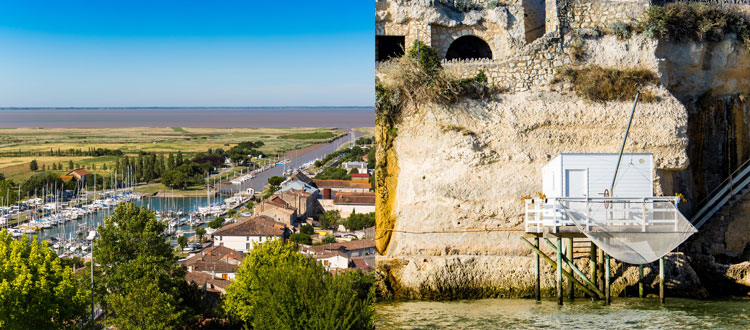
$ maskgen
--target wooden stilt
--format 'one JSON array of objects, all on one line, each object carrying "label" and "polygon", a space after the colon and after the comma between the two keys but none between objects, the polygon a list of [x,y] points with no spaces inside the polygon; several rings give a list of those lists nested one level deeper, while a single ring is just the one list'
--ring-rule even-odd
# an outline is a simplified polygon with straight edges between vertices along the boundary
[{"label": "wooden stilt", "polygon": [[[584,284],[577,280],[573,275],[562,269],[562,275],[575,283],[585,293],[591,296],[601,295],[603,298],[603,293],[593,291]],[[546,261],[551,264],[553,268],[557,268],[558,263],[553,260],[536,247],[530,242],[523,237],[519,238],[525,243],[533,250],[542,257]],[[557,251],[557,247],[553,243],[552,245],[555,251]],[[585,279],[585,276],[582,275],[582,273],[578,273],[580,277]],[[562,260],[568,259],[561,255]]]},{"label": "wooden stilt", "polygon": [[665,303],[664,286],[664,276],[665,278],[664,271],[664,257],[659,258],[659,289],[660,303]]},{"label": "wooden stilt", "polygon": [[592,241],[590,244],[590,253],[589,257],[590,261],[589,265],[590,271],[590,278],[595,287],[597,286],[597,256],[596,252],[597,248],[595,244]]},{"label": "wooden stilt", "polygon": [[[540,256],[539,254],[535,252],[534,264],[535,266],[535,273],[536,277],[535,282],[535,295],[536,301],[540,301],[541,299],[540,284]],[[535,237],[534,240],[534,245],[538,250],[540,246],[539,240],[539,237]]]},{"label": "wooden stilt", "polygon": [[[572,263],[573,259],[573,238],[571,237],[572,238],[567,238],[567,244],[566,255],[568,260]],[[571,301],[574,299],[574,285],[572,281],[568,281],[567,286],[567,290],[568,300]],[[573,270],[572,267],[568,266],[568,271],[573,274]]]},{"label": "wooden stilt", "polygon": [[609,305],[610,303],[610,256],[607,254],[605,254],[604,266],[605,270],[605,280],[604,278],[605,287],[604,291],[606,304]]},{"label": "wooden stilt", "polygon": [[639,290],[639,298],[643,298],[644,292],[643,273],[643,266],[641,263],[639,266],[639,278],[638,282]]},{"label": "wooden stilt", "polygon": [[602,249],[598,249],[597,265],[598,269],[599,279],[598,283],[600,291],[604,291],[604,253]]},{"label": "wooden stilt", "polygon": [[562,238],[558,237],[557,240],[557,247],[556,251],[557,261],[556,284],[558,305],[563,305],[563,299],[562,276]]}]

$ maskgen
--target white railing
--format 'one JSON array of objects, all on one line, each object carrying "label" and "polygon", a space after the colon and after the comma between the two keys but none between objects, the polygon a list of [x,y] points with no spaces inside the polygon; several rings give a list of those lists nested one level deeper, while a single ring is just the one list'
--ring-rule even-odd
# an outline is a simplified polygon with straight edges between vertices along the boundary
[{"label": "white railing", "polygon": [[658,226],[673,225],[676,231],[680,219],[682,215],[676,206],[679,202],[679,197],[650,197],[646,198],[567,198],[529,199],[525,200],[525,231],[531,233],[542,233],[546,228],[557,233],[560,227],[573,227],[577,224],[587,231],[597,230],[598,228],[627,227],[631,230],[635,227],[640,227],[642,231],[646,231],[648,226]]}]

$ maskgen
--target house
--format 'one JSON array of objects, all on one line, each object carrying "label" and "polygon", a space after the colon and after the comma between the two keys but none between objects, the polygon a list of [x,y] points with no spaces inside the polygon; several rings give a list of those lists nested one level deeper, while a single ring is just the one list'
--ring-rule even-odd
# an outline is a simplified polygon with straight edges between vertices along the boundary
[{"label": "house", "polygon": [[318,255],[328,251],[340,252],[345,254],[349,258],[366,258],[370,257],[374,258],[376,252],[375,247],[375,239],[364,239],[362,240],[356,240],[345,242],[340,242],[328,244],[312,246],[306,246],[302,248],[304,253]]},{"label": "house", "polygon": [[226,225],[220,228],[213,233],[213,240],[214,246],[224,246],[230,249],[242,252],[246,252],[250,251],[255,243],[260,243],[275,239],[286,239],[291,232],[286,223],[280,223],[275,221],[271,218],[263,216],[256,216],[231,224]]},{"label": "house", "polygon": [[588,154],[584,153],[563,153],[556,156],[542,169],[543,183],[543,192],[547,198],[564,197],[649,197],[653,196],[653,155],[649,153],[635,153],[623,154],[617,173],[618,180],[614,184],[614,192],[609,191],[612,187],[612,182],[618,162],[619,154],[613,153]]},{"label": "house", "polygon": [[185,279],[189,282],[193,282],[200,288],[208,292],[219,293],[223,294],[226,293],[226,288],[230,283],[229,279],[214,278],[211,274],[200,272],[186,272]]},{"label": "house", "polygon": [[347,170],[347,172],[351,172],[352,169],[356,169],[358,173],[367,173],[368,171],[366,162],[353,161],[351,162],[344,162],[341,167]]},{"label": "house", "polygon": [[69,172],[65,175],[61,176],[62,181],[67,183],[68,182],[72,180],[77,180],[75,181],[81,182],[86,180],[90,174],[86,169],[82,168],[78,168]]},{"label": "house", "polygon": [[312,185],[312,179],[300,171],[296,171],[289,179],[291,181],[300,181],[308,185]]},{"label": "house", "polygon": [[278,196],[288,204],[297,209],[297,214],[298,218],[304,218],[311,217],[324,211],[317,199],[317,194],[313,194],[305,191],[297,190],[286,190],[279,193]]},{"label": "house", "polygon": [[220,245],[206,249],[200,253],[193,256],[187,260],[184,264],[189,272],[201,272],[210,274],[215,278],[220,278],[226,280],[230,280],[234,279],[240,263],[245,258],[242,252]]},{"label": "house", "polygon": [[333,209],[338,210],[342,217],[347,217],[354,212],[365,213],[375,212],[375,192],[341,192],[336,194],[333,200]]},{"label": "house", "polygon": [[346,254],[341,252],[335,251],[326,251],[315,255],[316,260],[321,263],[327,271],[336,271],[344,269],[348,269],[350,265],[349,259]]},{"label": "house", "polygon": [[280,195],[273,195],[257,204],[256,203],[255,210],[256,214],[268,217],[274,220],[294,227],[297,221],[298,213],[297,208],[293,206],[285,200]]},{"label": "house", "polygon": [[364,183],[345,180],[321,180],[313,179],[313,182],[317,188],[321,191],[322,196],[320,197],[323,199],[333,199],[336,193],[343,192],[368,192],[372,186],[368,183]]},{"label": "house", "polygon": [[275,192],[277,194],[284,191],[293,190],[303,191],[315,195],[319,195],[319,189],[314,186],[310,183],[307,183],[301,180],[289,180],[281,185],[280,189]]},{"label": "house", "polygon": [[370,177],[369,173],[356,173],[351,175],[352,176],[352,180],[353,182],[362,183],[367,183],[369,184]]}]

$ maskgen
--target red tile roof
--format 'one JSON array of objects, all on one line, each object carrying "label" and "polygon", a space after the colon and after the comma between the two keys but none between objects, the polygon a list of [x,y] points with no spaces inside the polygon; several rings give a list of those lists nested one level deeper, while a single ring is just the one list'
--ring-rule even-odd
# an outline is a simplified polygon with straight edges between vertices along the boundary
[{"label": "red tile roof", "polygon": [[369,189],[371,184],[365,183],[356,182],[345,180],[320,180],[314,179],[313,181],[316,186],[320,189],[329,188],[354,188]]},{"label": "red tile roof", "polygon": [[343,205],[375,205],[375,192],[338,192],[334,197],[334,204]]},{"label": "red tile roof", "polygon": [[353,173],[355,174],[351,174],[352,178],[368,178],[370,177],[369,173]]},{"label": "red tile roof", "polygon": [[282,236],[284,232],[283,229],[285,226],[265,217],[252,217],[245,220],[224,226],[213,233],[213,236]]}]

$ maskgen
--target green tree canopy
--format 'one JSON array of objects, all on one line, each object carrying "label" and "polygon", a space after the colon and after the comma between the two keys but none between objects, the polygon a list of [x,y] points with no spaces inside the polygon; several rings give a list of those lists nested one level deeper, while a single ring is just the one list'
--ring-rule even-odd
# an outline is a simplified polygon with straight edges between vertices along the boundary
[{"label": "green tree canopy", "polygon": [[37,161],[35,159],[31,161],[29,165],[29,169],[34,172],[38,170],[39,169]]},{"label": "green tree canopy", "polygon": [[300,232],[306,234],[310,235],[314,234],[314,230],[313,226],[309,224],[305,224],[300,227]]},{"label": "green tree canopy", "polygon": [[206,233],[206,229],[201,227],[195,230],[195,234],[198,236],[199,242],[203,243],[203,238]]},{"label": "green tree canopy", "polygon": [[312,243],[312,239],[310,235],[309,234],[301,233],[295,233],[290,235],[289,240],[296,243],[301,244],[311,245]]},{"label": "green tree canopy", "polygon": [[220,216],[221,217],[217,217],[213,220],[208,223],[207,226],[213,229],[217,229],[221,227],[225,221],[225,218]]},{"label": "green tree canopy", "polygon": [[320,241],[324,244],[329,244],[336,243],[336,240],[334,236],[330,235],[327,235]]},{"label": "green tree canopy", "polygon": [[177,240],[178,244],[180,247],[182,249],[186,247],[188,243],[188,238],[184,235],[180,235]]},{"label": "green tree canopy", "polygon": [[6,230],[1,230],[0,235],[0,328],[7,329],[79,329],[89,321],[89,303],[90,291],[72,275],[72,269],[61,265],[61,261],[53,251],[47,247],[46,242],[39,243],[36,238],[30,240],[25,236],[17,240],[12,238]]},{"label": "green tree canopy", "polygon": [[329,210],[319,216],[318,225],[322,228],[326,229],[335,226],[339,222],[341,218],[340,214],[338,210]]},{"label": "green tree canopy", "polygon": [[228,287],[224,307],[231,318],[257,329],[373,329],[374,303],[374,289],[372,277],[356,272],[345,272],[334,277],[321,266],[315,259],[307,257],[298,252],[295,244],[275,240],[255,246],[242,262],[236,278]]},{"label": "green tree canopy", "polygon": [[358,230],[370,227],[375,226],[375,212],[369,213],[353,213],[347,218],[346,223],[346,228],[350,230]]},{"label": "green tree canopy", "polygon": [[[98,296],[104,297],[103,303],[110,313],[107,319],[108,324],[124,329],[166,329],[193,323],[198,319],[197,305],[188,304],[192,301],[185,298],[192,296],[191,290],[198,290],[194,286],[190,286],[184,279],[185,267],[175,265],[176,258],[164,234],[166,223],[156,220],[154,211],[139,207],[132,203],[121,203],[114,211],[113,215],[105,219],[103,224],[98,227],[101,238],[96,241],[93,253],[100,275],[96,277]],[[148,292],[140,291],[145,288],[149,288]],[[144,327],[145,323],[154,325]],[[152,300],[146,298],[146,292]]]},{"label": "green tree canopy", "polygon": [[268,179],[268,183],[273,186],[279,186],[285,179],[284,177],[280,176],[273,176]]},{"label": "green tree canopy", "polygon": [[351,176],[345,169],[338,167],[330,167],[326,168],[315,176],[315,179],[328,180],[350,180]]}]

